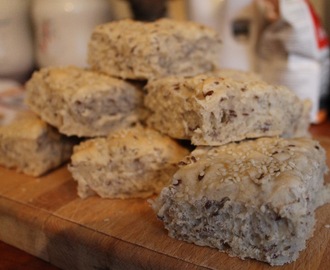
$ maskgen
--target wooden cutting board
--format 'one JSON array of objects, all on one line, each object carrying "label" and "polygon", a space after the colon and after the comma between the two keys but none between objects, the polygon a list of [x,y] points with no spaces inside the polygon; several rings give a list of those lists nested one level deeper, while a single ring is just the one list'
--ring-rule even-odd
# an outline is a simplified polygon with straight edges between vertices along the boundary
[{"label": "wooden cutting board", "polygon": [[[330,203],[316,210],[317,222],[314,235],[308,242],[307,249],[301,252],[299,259],[295,262],[281,267],[271,267],[266,264],[253,260],[242,260],[231,257],[214,249],[197,246],[170,238],[160,222],[155,216],[147,201],[142,199],[120,200],[101,199],[97,197],[92,197],[82,200],[76,196],[76,186],[65,166],[39,178],[29,177],[0,167],[0,240],[17,247],[33,255],[43,259],[63,269],[103,269],[229,269],[233,270],[244,269],[252,270],[261,269],[325,269],[330,269]],[[318,139],[327,150],[328,162],[330,167],[330,138],[320,137]],[[325,181],[330,182],[329,174]]]}]

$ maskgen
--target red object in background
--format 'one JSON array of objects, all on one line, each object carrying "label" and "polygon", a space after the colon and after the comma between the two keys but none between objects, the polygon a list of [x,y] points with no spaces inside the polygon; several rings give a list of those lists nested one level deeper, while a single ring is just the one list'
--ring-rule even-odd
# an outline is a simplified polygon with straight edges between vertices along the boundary
[{"label": "red object in background", "polygon": [[329,40],[327,34],[324,29],[322,25],[321,21],[313,6],[312,5],[309,0],[305,0],[306,3],[309,8],[311,15],[312,18],[314,23],[316,39],[318,44],[319,49],[321,49],[329,46]]}]

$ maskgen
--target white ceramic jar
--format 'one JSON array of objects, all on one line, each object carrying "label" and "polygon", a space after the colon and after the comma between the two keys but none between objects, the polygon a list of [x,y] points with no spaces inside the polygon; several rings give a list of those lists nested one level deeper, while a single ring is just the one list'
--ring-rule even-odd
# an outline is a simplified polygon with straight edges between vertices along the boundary
[{"label": "white ceramic jar", "polygon": [[33,48],[33,41],[31,29],[31,25],[29,24],[30,6],[30,0],[0,0],[0,78],[6,78],[23,81],[28,77],[33,68],[34,61]]},{"label": "white ceramic jar", "polygon": [[90,36],[95,26],[111,20],[111,10],[108,0],[32,0],[32,16],[35,33],[35,48],[38,67],[73,65],[84,67],[87,65],[87,49]]}]

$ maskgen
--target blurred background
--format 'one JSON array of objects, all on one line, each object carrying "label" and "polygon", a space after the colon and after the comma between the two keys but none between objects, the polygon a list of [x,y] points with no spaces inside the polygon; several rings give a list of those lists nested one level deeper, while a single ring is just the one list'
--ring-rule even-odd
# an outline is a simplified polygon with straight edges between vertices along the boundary
[{"label": "blurred background", "polygon": [[17,97],[18,89],[23,89],[24,83],[36,69],[49,66],[74,65],[87,68],[86,62],[88,42],[91,32],[96,25],[116,20],[128,18],[144,21],[151,21],[164,17],[180,20],[191,20],[213,27],[222,36],[222,49],[219,59],[219,67],[237,69],[257,72],[267,81],[288,86],[302,98],[309,98],[314,103],[310,121],[316,124],[325,121],[330,110],[329,93],[329,46],[327,35],[330,31],[330,0],[294,0],[290,1],[276,0],[133,0],[0,0],[0,120],[5,107],[15,106],[21,102]]}]

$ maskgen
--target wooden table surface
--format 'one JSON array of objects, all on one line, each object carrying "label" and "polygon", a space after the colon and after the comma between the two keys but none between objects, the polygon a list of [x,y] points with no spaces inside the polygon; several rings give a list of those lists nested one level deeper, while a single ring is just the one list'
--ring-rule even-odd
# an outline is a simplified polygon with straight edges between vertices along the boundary
[{"label": "wooden table surface", "polygon": [[[42,260],[27,253],[5,243],[0,241],[0,270],[28,270],[30,269],[37,270],[41,269],[46,270],[54,270],[59,269],[49,263]],[[330,137],[330,121],[326,121],[328,122],[318,125],[311,126],[311,133],[315,136],[325,136]]]},{"label": "wooden table surface", "polygon": [[50,264],[21,250],[7,244],[1,241],[0,242],[0,270],[56,270],[60,269]]}]

